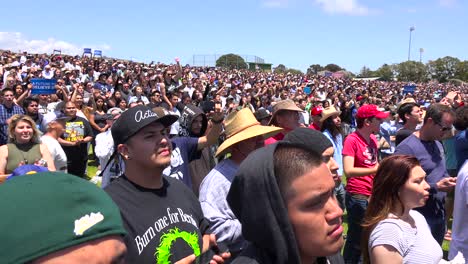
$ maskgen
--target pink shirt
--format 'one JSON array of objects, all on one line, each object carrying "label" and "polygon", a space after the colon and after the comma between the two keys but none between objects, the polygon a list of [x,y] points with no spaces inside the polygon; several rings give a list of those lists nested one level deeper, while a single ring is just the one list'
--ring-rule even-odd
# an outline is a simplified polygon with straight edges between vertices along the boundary
[{"label": "pink shirt", "polygon": [[[343,148],[342,152],[343,156],[354,156],[354,167],[369,168],[373,168],[377,164],[378,160],[378,143],[376,137],[372,133],[370,136],[370,143],[368,144],[364,138],[357,132],[355,132],[346,137]],[[370,175],[355,177],[348,178],[346,189],[348,193],[355,194],[360,194],[370,196],[372,192],[373,179],[375,175]]]}]

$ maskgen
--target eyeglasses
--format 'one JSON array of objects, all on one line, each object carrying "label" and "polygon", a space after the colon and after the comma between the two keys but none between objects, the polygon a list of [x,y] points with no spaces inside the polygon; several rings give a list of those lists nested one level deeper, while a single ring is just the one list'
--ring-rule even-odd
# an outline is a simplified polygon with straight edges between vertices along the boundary
[{"label": "eyeglasses", "polygon": [[445,132],[448,131],[452,130],[453,128],[453,126],[447,127],[443,126],[443,125],[437,122],[435,123],[442,128],[440,129]]}]

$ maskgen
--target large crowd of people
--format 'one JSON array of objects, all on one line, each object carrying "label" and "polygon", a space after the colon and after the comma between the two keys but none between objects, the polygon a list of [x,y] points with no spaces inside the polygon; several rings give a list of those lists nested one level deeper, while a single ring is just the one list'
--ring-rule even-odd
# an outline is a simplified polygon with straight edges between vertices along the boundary
[{"label": "large crowd of people", "polygon": [[[177,58],[172,64],[145,63],[98,57],[18,53],[3,51],[0,57],[0,175],[0,210],[6,214],[0,221],[0,231],[9,247],[0,247],[0,259],[10,263],[43,263],[49,261],[80,261],[86,263],[255,263],[443,263],[442,241],[451,240],[447,259],[454,263],[463,263],[468,254],[468,142],[468,83],[412,83],[417,90],[407,91],[405,82],[357,79],[181,65]],[[55,79],[55,89],[52,94],[36,94],[33,79]],[[15,221],[26,211],[37,214],[36,225]],[[99,166],[96,175],[91,174],[89,159]],[[348,229],[345,234],[342,224],[345,211]],[[76,230],[65,231],[67,225],[74,226]]]}]

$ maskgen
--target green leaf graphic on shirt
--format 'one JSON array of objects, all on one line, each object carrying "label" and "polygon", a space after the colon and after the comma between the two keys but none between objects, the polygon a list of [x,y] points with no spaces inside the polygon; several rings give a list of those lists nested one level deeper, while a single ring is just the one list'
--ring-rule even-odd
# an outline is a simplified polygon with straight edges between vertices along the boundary
[{"label": "green leaf graphic on shirt", "polygon": [[159,245],[156,249],[155,256],[156,256],[157,264],[169,264],[170,262],[169,257],[170,259],[171,254],[170,250],[173,243],[179,238],[183,239],[190,247],[195,255],[196,256],[200,256],[200,249],[198,241],[199,241],[198,236],[196,232],[190,233],[185,231],[181,231],[177,228],[173,228],[175,229],[170,229],[167,233],[161,236]]}]

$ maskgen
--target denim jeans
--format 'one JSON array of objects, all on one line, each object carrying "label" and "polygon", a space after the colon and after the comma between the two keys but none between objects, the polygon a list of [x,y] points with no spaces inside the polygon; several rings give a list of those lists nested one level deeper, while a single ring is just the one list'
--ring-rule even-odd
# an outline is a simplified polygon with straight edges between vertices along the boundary
[{"label": "denim jeans", "polygon": [[343,253],[344,260],[346,264],[355,264],[362,263],[361,248],[361,237],[362,229],[361,224],[365,214],[368,205],[368,201],[366,200],[354,198],[350,193],[346,192],[345,200],[347,213],[348,227],[347,237]]},{"label": "denim jeans", "polygon": [[442,245],[446,231],[446,221],[445,217],[426,217],[426,220],[431,230],[432,235],[437,242],[441,245]]}]

